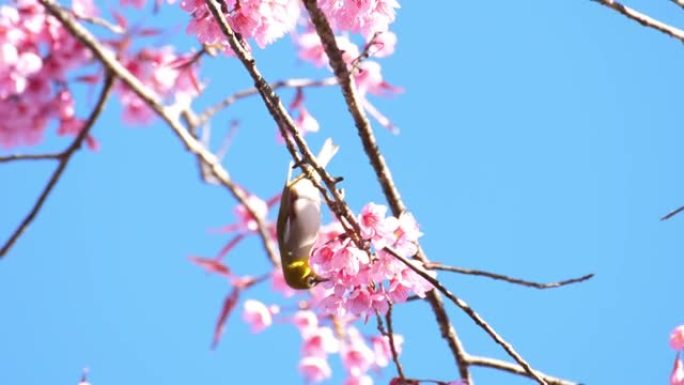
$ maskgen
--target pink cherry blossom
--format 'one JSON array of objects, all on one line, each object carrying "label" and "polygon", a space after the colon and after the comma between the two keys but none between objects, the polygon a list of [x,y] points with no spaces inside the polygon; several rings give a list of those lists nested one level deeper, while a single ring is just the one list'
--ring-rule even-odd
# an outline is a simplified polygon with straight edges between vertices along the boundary
[{"label": "pink cherry blossom", "polygon": [[[299,2],[295,0],[229,0],[225,2],[226,8],[225,17],[232,28],[244,38],[253,38],[259,47],[263,48],[282,37],[294,29],[300,14]],[[217,23],[204,2],[196,0],[181,1],[181,8],[190,13],[192,18],[187,30],[190,33],[195,34],[202,43],[209,44],[220,44],[227,48],[227,42]],[[227,53],[231,51],[226,48]]]},{"label": "pink cherry blossom", "polygon": [[684,350],[684,325],[680,325],[675,328],[671,333],[670,338],[670,345],[673,349],[678,350]]},{"label": "pink cherry blossom", "polygon": [[[131,56],[123,59],[124,64],[130,72],[156,93],[161,99],[187,103],[191,98],[199,93],[201,87],[196,77],[194,66],[190,64],[178,66],[178,61],[183,62],[183,56],[175,54],[171,46],[157,48],[145,48]],[[121,83],[119,90],[124,108],[124,120],[129,123],[148,124],[154,115],[153,111],[126,86]]]},{"label": "pink cherry blossom", "polygon": [[339,344],[333,333],[332,329],[328,327],[321,327],[319,328],[314,328],[310,329],[305,336],[304,342],[302,350],[304,356],[325,356],[329,353],[336,353],[339,348]]},{"label": "pink cherry blossom", "polygon": [[371,377],[365,374],[364,375],[358,376],[353,376],[347,377],[347,378],[343,384],[346,385],[373,385],[373,381]]},{"label": "pink cherry blossom", "polygon": [[320,127],[318,121],[310,114],[306,108],[302,106],[298,110],[299,114],[295,119],[295,123],[299,131],[304,135],[307,133],[313,133],[318,132]]},{"label": "pink cherry blossom", "polygon": [[72,9],[75,14],[81,17],[92,17],[97,16],[97,9],[91,0],[72,0]]},{"label": "pink cherry blossom", "polygon": [[239,226],[251,231],[255,231],[259,228],[255,218],[258,218],[264,221],[269,210],[267,203],[256,195],[250,194],[247,199],[247,203],[252,210],[254,214],[253,216],[244,205],[240,204],[235,209],[235,214],[238,219]]},{"label": "pink cherry blossom", "polygon": [[375,359],[373,351],[368,346],[356,328],[350,327],[347,330],[348,338],[348,342],[341,347],[340,353],[343,365],[351,376],[360,376],[367,372],[371,367]]},{"label": "pink cherry blossom", "polygon": [[[392,353],[390,344],[390,340],[388,336],[376,336],[371,339],[372,346],[375,356],[375,364],[380,367],[386,367],[392,360]],[[403,343],[403,337],[399,335],[394,334],[393,337],[395,347],[398,355],[400,354]]]},{"label": "pink cherry blossom", "polygon": [[364,206],[359,216],[359,224],[361,228],[361,233],[364,238],[377,240],[388,235],[388,229],[385,221],[387,210],[386,206],[376,204],[371,202]]},{"label": "pink cherry blossom", "polygon": [[[310,30],[296,35],[295,42],[298,48],[298,55],[300,59],[307,61],[318,67],[322,67],[328,64],[328,59],[323,46],[317,33],[313,30]],[[351,41],[347,36],[336,36],[336,42],[340,51],[342,51],[343,60],[348,64],[359,57],[360,53],[358,46]]]},{"label": "pink cherry blossom", "polygon": [[674,366],[670,378],[670,385],[684,385],[684,362],[680,358],[678,354],[675,359]]},{"label": "pink cherry blossom", "polygon": [[294,324],[299,330],[302,336],[306,336],[318,329],[318,319],[315,313],[311,311],[307,310],[300,310],[293,316],[292,320]]},{"label": "pink cherry blossom", "polygon": [[373,46],[372,53],[373,57],[381,58],[389,56],[394,53],[397,42],[397,38],[396,34],[390,31],[384,31],[386,32],[381,32],[376,35],[375,36],[372,41]]},{"label": "pink cherry blossom", "polygon": [[395,0],[353,1],[329,0],[320,0],[319,4],[331,22],[337,29],[360,33],[366,37],[370,37],[376,32],[388,31],[389,25],[394,21],[396,15],[396,9],[399,8],[399,3]]},{"label": "pink cherry blossom", "polygon": [[299,365],[299,369],[307,380],[313,382],[320,382],[332,376],[332,370],[330,367],[326,358],[317,356],[306,356],[301,359]]},{"label": "pink cherry blossom", "polygon": [[129,5],[137,8],[141,8],[145,5],[146,1],[147,0],[121,0],[119,1],[122,6],[127,6]]},{"label": "pink cherry blossom", "polygon": [[268,307],[261,302],[250,299],[244,302],[243,309],[243,318],[250,326],[253,333],[257,333],[262,331],[271,325],[273,321],[272,316],[278,312],[278,307]]}]

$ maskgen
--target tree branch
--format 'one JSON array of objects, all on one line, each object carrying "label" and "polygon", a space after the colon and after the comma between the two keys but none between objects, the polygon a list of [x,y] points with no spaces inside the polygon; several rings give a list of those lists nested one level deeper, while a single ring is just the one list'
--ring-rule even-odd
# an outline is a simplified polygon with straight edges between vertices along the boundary
[{"label": "tree branch", "polygon": [[617,12],[637,22],[643,26],[654,29],[663,33],[684,43],[684,31],[680,29],[655,19],[645,14],[628,7],[614,0],[590,0],[612,9]]},{"label": "tree branch", "polygon": [[[475,366],[486,367],[505,371],[530,378],[534,378],[521,366],[504,361],[487,357],[469,356],[467,359],[469,365]],[[546,383],[550,385],[581,385],[581,384],[550,376],[538,371],[534,371],[539,378],[543,378]]]},{"label": "tree branch", "polygon": [[184,128],[179,119],[180,113],[162,105],[157,95],[132,74],[118,61],[113,53],[98,42],[94,36],[74,19],[72,15],[62,9],[52,0],[39,0],[49,13],[59,20],[64,27],[77,39],[89,49],[100,62],[125,84],[159,116],[172,130],[184,145],[186,150],[192,153],[204,162],[207,167],[220,183],[227,188],[234,198],[243,205],[256,222],[258,232],[267,255],[273,264],[278,264],[278,255],[269,239],[269,235],[264,222],[255,212],[249,203],[247,194],[232,181],[227,171],[220,163],[216,156],[208,150],[190,133]]},{"label": "tree branch", "polygon": [[[233,104],[239,100],[259,93],[259,89],[252,87],[234,93],[223,100],[209,107],[197,116],[196,126],[200,126],[205,124],[217,113]],[[270,83],[269,86],[274,91],[281,88],[302,88],[325,87],[333,86],[337,84],[337,80],[334,76],[322,79],[288,79]]]},{"label": "tree branch", "polygon": [[[50,194],[56,185],[67,166],[73,155],[79,149],[103,110],[113,85],[113,76],[108,73],[104,84],[97,102],[81,130],[69,147],[54,157],[59,160],[57,167],[32,208],[23,220],[0,249],[0,258],[4,257],[13,245],[26,230],[38,214]],[[55,159],[38,156],[27,156],[22,159]]]},{"label": "tree branch", "polygon": [[0,163],[7,162],[15,161],[34,160],[57,160],[63,155],[63,151],[58,153],[33,154],[14,154],[0,157]]},{"label": "tree branch", "polygon": [[434,278],[421,268],[415,265],[410,261],[389,247],[383,249],[388,252],[430,283],[438,290],[448,298],[461,309],[481,328],[498,344],[505,350],[507,354],[519,364],[531,378],[535,379],[540,385],[547,385],[546,381],[535,372],[532,368],[513,347],[513,346],[504,339],[478,314],[464,301],[456,296],[443,286],[438,280]]},{"label": "tree branch", "polygon": [[684,206],[682,206],[670,212],[661,218],[661,221],[664,221],[669,219],[684,211]]},{"label": "tree branch", "polygon": [[683,8],[684,8],[684,0],[670,0],[674,3],[678,5]]},{"label": "tree branch", "polygon": [[470,275],[481,276],[497,280],[505,281],[510,283],[538,289],[547,289],[556,288],[576,283],[579,283],[591,279],[595,274],[588,274],[580,277],[572,278],[555,282],[551,282],[545,283],[530,281],[512,277],[505,275],[481,270],[469,269],[453,266],[444,265],[439,263],[429,262],[424,264],[425,269],[453,272],[466,275]]}]

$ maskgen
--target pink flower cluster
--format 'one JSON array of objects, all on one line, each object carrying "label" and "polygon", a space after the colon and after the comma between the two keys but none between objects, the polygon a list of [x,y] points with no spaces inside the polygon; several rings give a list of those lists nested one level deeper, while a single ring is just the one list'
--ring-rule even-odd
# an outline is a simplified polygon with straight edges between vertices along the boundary
[{"label": "pink flower cluster", "polygon": [[[388,336],[373,336],[369,338],[364,337],[352,324],[356,319],[352,317],[333,318],[331,327],[321,324],[325,318],[309,310],[299,310],[290,319],[299,331],[303,341],[301,352],[302,356],[299,363],[299,370],[308,382],[320,382],[332,376],[332,371],[329,361],[330,354],[339,354],[347,375],[344,385],[373,385],[373,380],[369,374],[370,370],[386,367],[393,360]],[[271,324],[272,308],[254,300],[246,300],[244,307],[243,317],[253,330],[260,331]],[[400,354],[403,338],[398,335],[394,335],[395,348]]]},{"label": "pink flower cluster", "polygon": [[395,20],[396,14],[396,9],[399,8],[399,3],[395,0],[369,0],[365,1],[351,0],[318,0],[319,5],[335,29],[359,33],[368,40],[377,32],[384,32],[389,30],[389,25]]},{"label": "pink flower cluster", "polygon": [[69,71],[83,66],[90,60],[89,52],[61,26],[57,20],[46,14],[43,7],[36,0],[21,0],[12,5],[0,5],[0,113],[4,118],[0,123],[0,145],[6,148],[22,145],[32,145],[41,140],[45,129],[51,119],[58,119],[60,134],[77,134],[83,128],[83,121],[77,118],[75,114],[72,94],[66,83],[66,76]]},{"label": "pink flower cluster", "polygon": [[[381,66],[377,61],[367,60],[357,63],[360,55],[360,49],[347,36],[337,36],[336,41],[339,48],[343,53],[343,60],[352,69],[356,86],[362,96],[368,93],[376,95],[384,95],[399,92],[399,88],[393,86],[384,80],[382,75]],[[303,60],[309,61],[316,66],[320,67],[328,63],[328,59],[321,42],[315,31],[309,30],[296,36],[296,44],[298,48],[298,56]],[[370,43],[369,52],[376,57],[387,56],[394,52],[394,47],[396,43],[396,35],[390,31],[377,33]]]},{"label": "pink flower cluster", "polygon": [[[230,26],[244,38],[253,38],[258,46],[262,48],[282,37],[294,29],[300,14],[299,0],[229,0],[223,2],[223,12]],[[205,44],[223,46],[226,51],[230,52],[225,38],[204,0],[185,0],[181,2],[181,7],[190,14],[192,18],[187,28],[188,32],[196,35],[201,42]]]},{"label": "pink flower cluster", "polygon": [[671,333],[670,338],[670,344],[671,348],[677,351],[676,355],[673,369],[670,378],[670,385],[684,385],[684,363],[680,356],[683,349],[684,351],[684,325],[680,325],[675,328]]},{"label": "pink flower cluster", "polygon": [[363,209],[358,218],[364,240],[369,241],[372,247],[371,254],[359,249],[343,232],[340,226],[334,224],[321,232],[311,258],[312,268],[326,281],[315,288],[312,292],[319,305],[330,314],[340,317],[351,315],[367,317],[376,313],[385,314],[390,303],[404,303],[412,293],[422,298],[433,287],[430,283],[392,255],[384,248],[390,248],[397,253],[409,259],[417,252],[417,240],[422,235],[413,216],[404,212],[400,217],[386,216],[387,207],[369,202]]},{"label": "pink flower cluster", "polygon": [[[195,70],[195,66],[192,60],[192,55],[177,55],[169,45],[165,47],[143,49],[133,55],[123,58],[122,62],[130,72],[152,90],[156,92],[158,96],[166,100],[170,99],[174,102],[181,105],[189,104],[193,97],[199,94],[201,88]],[[129,123],[138,123],[145,124],[150,122],[154,113],[145,102],[126,86],[122,84],[119,88],[122,103],[124,107],[123,120]]]}]

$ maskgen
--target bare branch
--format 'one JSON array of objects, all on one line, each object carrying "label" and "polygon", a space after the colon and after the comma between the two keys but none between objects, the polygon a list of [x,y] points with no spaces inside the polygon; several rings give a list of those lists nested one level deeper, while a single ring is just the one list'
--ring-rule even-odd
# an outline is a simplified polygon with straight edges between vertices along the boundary
[{"label": "bare branch", "polygon": [[[278,255],[269,239],[269,235],[264,221],[256,214],[249,202],[247,194],[232,181],[228,173],[215,156],[208,150],[189,132],[183,126],[179,119],[178,113],[174,113],[173,109],[163,106],[156,94],[133,75],[116,59],[115,55],[99,43],[95,37],[75,20],[72,15],[62,9],[52,0],[39,0],[49,13],[59,20],[68,31],[91,51],[98,60],[124,83],[156,113],[159,117],[163,119],[185,146],[186,150],[192,153],[204,162],[220,183],[227,188],[234,198],[244,206],[248,212],[254,219],[257,224],[257,230],[265,250],[272,264],[278,264]],[[189,114],[191,118],[195,116]]]},{"label": "bare branch", "polygon": [[[522,367],[518,365],[504,361],[487,357],[471,356],[467,358],[469,365],[475,366],[486,367],[505,371],[527,377],[532,378],[528,372]],[[550,385],[579,385],[581,384],[547,375],[539,371],[535,371],[537,376],[543,378],[546,383]]]},{"label": "bare branch", "polygon": [[433,285],[438,290],[448,298],[461,309],[481,328],[515,360],[527,373],[541,385],[546,385],[546,381],[537,374],[532,368],[513,347],[513,346],[504,339],[478,314],[464,301],[453,294],[441,284],[438,280],[434,278],[424,270],[413,263],[390,248],[387,247],[383,249],[388,252]]},{"label": "bare branch", "polygon": [[63,155],[63,151],[58,153],[33,154],[16,154],[5,156],[0,157],[0,163],[7,162],[15,161],[34,160],[57,160]]},{"label": "bare branch", "polygon": [[683,8],[684,8],[684,0],[670,0],[674,3],[678,5]]},{"label": "bare branch", "polygon": [[637,22],[643,26],[654,29],[663,33],[684,43],[684,31],[680,29],[655,19],[645,14],[628,7],[614,0],[591,0],[612,9],[621,14]]},{"label": "bare branch", "polygon": [[444,265],[439,263],[430,262],[423,265],[426,269],[453,272],[466,275],[470,275],[481,276],[497,280],[505,281],[510,283],[538,289],[547,289],[556,288],[576,283],[579,283],[591,279],[595,274],[588,274],[583,276],[555,282],[551,282],[545,283],[530,281],[512,277],[505,275],[481,270],[469,269],[453,266]]},{"label": "bare branch", "polygon": [[72,157],[75,152],[79,149],[103,110],[113,85],[113,76],[108,74],[97,102],[80,132],[73,141],[69,147],[57,156],[60,162],[32,208],[20,224],[10,236],[0,250],[0,258],[4,257],[13,245],[26,230],[38,214],[49,195],[56,185]]},{"label": "bare branch", "polygon": [[[259,93],[259,89],[252,87],[236,92],[228,97],[212,106],[209,107],[203,112],[197,116],[196,126],[200,126],[208,122],[210,118],[217,113],[238,101],[245,98]],[[273,91],[282,88],[302,88],[325,87],[333,86],[337,84],[337,79],[333,77],[322,79],[291,79],[283,80],[271,83],[269,85]]]},{"label": "bare branch", "polygon": [[661,221],[664,221],[669,219],[684,211],[684,206],[682,206],[670,212],[661,218]]}]

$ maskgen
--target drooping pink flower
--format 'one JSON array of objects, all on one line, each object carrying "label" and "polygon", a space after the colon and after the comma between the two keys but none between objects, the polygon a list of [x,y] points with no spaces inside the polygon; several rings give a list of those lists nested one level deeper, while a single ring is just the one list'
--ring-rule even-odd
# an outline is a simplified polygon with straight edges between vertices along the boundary
[{"label": "drooping pink flower", "polygon": [[366,317],[377,312],[382,315],[386,313],[388,309],[387,297],[382,287],[377,286],[374,290],[367,287],[356,287],[349,292],[347,308],[351,313],[362,317]]},{"label": "drooping pink flower", "polygon": [[318,328],[318,318],[314,312],[307,310],[300,310],[293,316],[292,320],[294,324],[298,329],[303,336],[308,335]]},{"label": "drooping pink flower", "polygon": [[335,28],[342,30],[361,33],[364,37],[368,38],[377,32],[387,31],[391,23],[395,20],[396,14],[396,9],[399,8],[399,3],[395,0],[353,1],[329,0],[320,0],[319,4],[326,15]]},{"label": "drooping pink flower", "polygon": [[388,208],[383,205],[379,205],[372,202],[364,206],[359,216],[359,223],[362,236],[366,239],[378,239],[387,236],[387,227],[385,223],[385,219]]},{"label": "drooping pink flower", "polygon": [[684,325],[679,325],[671,332],[670,337],[670,346],[675,350],[684,350]]},{"label": "drooping pink flower", "polygon": [[339,342],[335,337],[331,328],[327,327],[318,327],[320,328],[310,329],[310,330],[305,337],[302,351],[304,356],[325,356],[330,353],[336,353],[339,348]]},{"label": "drooping pink flower", "polygon": [[356,376],[351,376],[347,377],[347,378],[343,384],[346,385],[373,385],[373,381],[371,377],[365,374],[364,375]]},{"label": "drooping pink flower", "polygon": [[[318,67],[322,67],[328,64],[328,57],[318,35],[314,30],[310,30],[296,35],[295,42],[298,48],[298,55],[300,59],[307,61]],[[343,61],[348,64],[359,57],[360,53],[358,46],[351,41],[348,36],[336,36],[336,43],[342,54]]]},{"label": "drooping pink flower", "polygon": [[[376,336],[371,339],[373,349],[375,356],[375,364],[380,367],[386,367],[392,360],[392,354],[389,336]],[[403,343],[403,337],[399,335],[394,334],[393,337],[394,343],[397,353],[400,354]]]},{"label": "drooping pink flower", "polygon": [[320,382],[331,377],[332,371],[325,357],[313,356],[307,356],[300,359],[299,368],[300,371],[308,381],[315,382]]},{"label": "drooping pink flower", "polygon": [[146,1],[147,0],[119,0],[121,6],[132,6],[136,8],[141,8],[145,5]]},{"label": "drooping pink flower", "polygon": [[273,321],[272,315],[277,313],[279,310],[277,306],[268,307],[261,302],[253,299],[249,299],[244,302],[243,307],[243,319],[250,325],[252,333],[259,333],[271,325]]},{"label": "drooping pink flower", "polygon": [[351,376],[359,377],[366,373],[373,364],[375,359],[373,351],[369,348],[360,333],[354,327],[350,327],[347,329],[348,339],[347,343],[342,345],[340,352],[343,365]]},{"label": "drooping pink flower", "polygon": [[[184,57],[174,53],[173,47],[166,46],[159,48],[145,48],[131,56],[125,56],[122,60],[127,69],[161,98],[166,101],[181,103],[188,103],[190,99],[198,94],[201,88],[195,72],[195,66],[191,64],[178,66],[178,62]],[[148,124],[155,113],[131,90],[122,83],[119,88],[122,103],[124,107],[123,116],[125,121],[129,123]]]},{"label": "drooping pink flower", "polygon": [[266,202],[254,194],[250,194],[247,199],[247,203],[252,210],[254,214],[253,216],[244,205],[240,204],[235,209],[235,213],[238,219],[239,226],[251,231],[256,231],[258,227],[256,219],[257,217],[263,221],[268,213],[268,206]]},{"label": "drooping pink flower", "polygon": [[306,108],[302,106],[302,107],[298,109],[299,114],[295,119],[295,123],[299,131],[304,135],[307,133],[313,133],[318,132],[320,127],[318,121],[310,114]]},{"label": "drooping pink flower", "polygon": [[[290,32],[295,28],[300,12],[299,2],[295,0],[229,0],[224,3],[226,5],[224,15],[231,26],[243,39],[253,38],[259,47],[263,48]],[[227,42],[217,23],[204,2],[196,0],[181,1],[181,8],[190,13],[192,19],[186,30],[190,33],[195,34],[202,43],[209,44],[220,44],[227,48]]]},{"label": "drooping pink flower", "polygon": [[675,359],[674,366],[670,378],[670,385],[684,385],[684,362],[680,358],[678,353]]},{"label": "drooping pink flower", "polygon": [[72,0],[72,9],[75,14],[80,17],[92,17],[97,16],[97,9],[91,0]]},{"label": "drooping pink flower", "polygon": [[373,57],[377,57],[380,58],[389,56],[394,53],[397,42],[397,38],[396,34],[390,31],[384,31],[386,32],[381,32],[376,35],[375,36],[372,42],[373,48],[371,53]]}]

